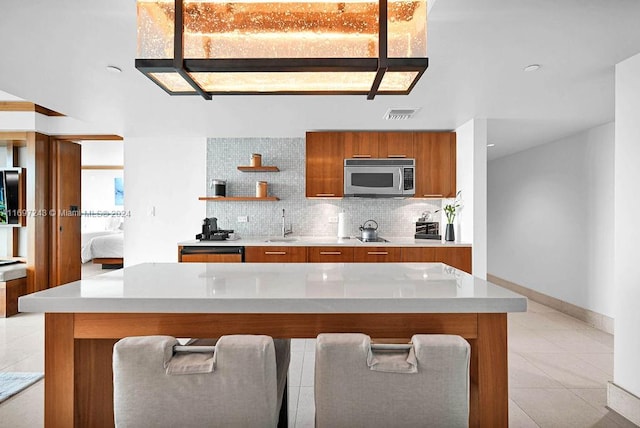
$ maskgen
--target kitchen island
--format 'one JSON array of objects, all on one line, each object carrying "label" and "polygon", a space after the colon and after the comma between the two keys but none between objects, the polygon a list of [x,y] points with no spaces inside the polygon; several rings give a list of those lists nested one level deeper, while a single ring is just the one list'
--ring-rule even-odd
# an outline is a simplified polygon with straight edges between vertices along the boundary
[{"label": "kitchen island", "polygon": [[417,333],[459,334],[471,343],[471,382],[470,425],[488,427],[508,426],[507,324],[506,313],[526,311],[526,298],[441,263],[340,264],[334,263],[262,264],[169,263],[165,264],[141,264],[36,293],[20,298],[20,312],[45,312],[45,425],[49,427],[70,426],[113,426],[111,353],[114,342],[125,336],[164,334],[179,337],[218,337],[225,334],[265,334],[278,338],[313,338],[321,332],[361,332],[378,339],[408,338]]}]

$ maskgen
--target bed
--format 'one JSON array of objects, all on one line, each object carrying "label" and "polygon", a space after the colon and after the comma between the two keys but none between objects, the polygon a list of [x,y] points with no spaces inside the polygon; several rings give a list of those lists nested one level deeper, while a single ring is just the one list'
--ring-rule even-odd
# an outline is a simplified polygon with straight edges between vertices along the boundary
[{"label": "bed", "polygon": [[102,264],[102,269],[111,268],[119,268],[123,266],[124,244],[124,240],[123,231],[94,231],[92,232],[86,232],[82,233],[81,261],[84,263],[91,261],[95,264]]}]

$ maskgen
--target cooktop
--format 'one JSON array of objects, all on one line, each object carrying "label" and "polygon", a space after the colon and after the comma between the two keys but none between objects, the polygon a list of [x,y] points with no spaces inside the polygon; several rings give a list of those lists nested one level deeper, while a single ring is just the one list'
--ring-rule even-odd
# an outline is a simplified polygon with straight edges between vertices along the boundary
[{"label": "cooktop", "polygon": [[389,241],[381,237],[378,237],[374,239],[364,239],[361,237],[355,237],[362,242],[389,242]]}]

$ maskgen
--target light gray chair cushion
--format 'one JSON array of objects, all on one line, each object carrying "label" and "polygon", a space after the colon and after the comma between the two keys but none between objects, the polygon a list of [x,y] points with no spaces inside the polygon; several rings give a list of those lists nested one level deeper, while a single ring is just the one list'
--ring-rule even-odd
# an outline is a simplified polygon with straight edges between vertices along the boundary
[{"label": "light gray chair cushion", "polygon": [[120,340],[114,347],[113,363],[114,381],[114,414],[116,427],[199,427],[214,426],[237,427],[276,427],[278,419],[276,362],[273,340],[267,336],[234,335],[221,337],[217,342],[214,357],[214,372],[183,375],[166,375],[166,368],[173,355],[173,346],[179,343],[175,338],[167,336],[130,337]]},{"label": "light gray chair cushion", "polygon": [[[470,345],[459,336],[445,335],[414,335],[412,339],[417,367],[416,373],[375,371],[368,364],[371,360],[370,337],[363,334],[322,334],[317,337],[315,372],[315,390],[316,426],[320,428],[361,427],[467,427],[469,416],[469,379]],[[398,354],[373,351],[374,357],[382,364],[397,366]]]}]

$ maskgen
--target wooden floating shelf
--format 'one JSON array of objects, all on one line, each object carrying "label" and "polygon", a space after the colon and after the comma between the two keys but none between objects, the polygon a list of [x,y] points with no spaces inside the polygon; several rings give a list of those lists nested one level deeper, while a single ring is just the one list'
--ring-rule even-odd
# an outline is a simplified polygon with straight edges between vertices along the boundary
[{"label": "wooden floating shelf", "polygon": [[278,172],[279,168],[276,166],[238,166],[237,169],[243,172]]},{"label": "wooden floating shelf", "polygon": [[243,196],[241,197],[199,197],[199,200],[210,201],[278,201],[280,198],[272,196],[264,197],[259,197]]}]

